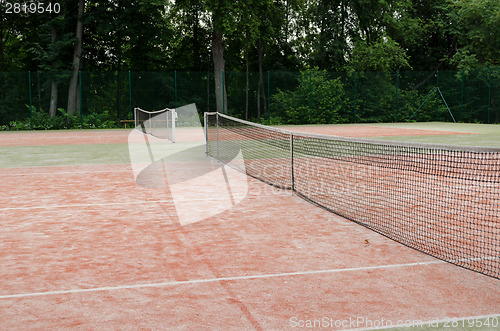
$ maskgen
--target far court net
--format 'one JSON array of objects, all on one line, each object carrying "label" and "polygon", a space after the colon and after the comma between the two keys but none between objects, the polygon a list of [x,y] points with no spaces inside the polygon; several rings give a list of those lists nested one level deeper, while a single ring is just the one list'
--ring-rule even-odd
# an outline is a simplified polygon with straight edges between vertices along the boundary
[{"label": "far court net", "polygon": [[147,111],[140,108],[135,108],[134,110],[135,128],[143,132],[161,139],[166,139],[175,142],[175,134],[177,114],[175,109],[166,108],[161,110],[153,111]]}]

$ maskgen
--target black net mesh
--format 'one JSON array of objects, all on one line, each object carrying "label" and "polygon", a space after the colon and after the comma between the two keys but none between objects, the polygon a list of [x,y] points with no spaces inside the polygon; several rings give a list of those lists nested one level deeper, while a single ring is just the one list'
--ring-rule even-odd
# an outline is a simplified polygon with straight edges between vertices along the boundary
[{"label": "black net mesh", "polygon": [[135,108],[134,111],[135,115],[135,119],[136,129],[161,139],[167,139],[175,143],[175,115],[174,110],[169,109],[165,109],[157,111],[150,112],[139,108]]},{"label": "black net mesh", "polygon": [[274,186],[286,189],[291,189],[291,168],[290,149],[291,143],[289,134],[282,131],[243,121],[234,121],[230,116],[224,116],[208,115],[208,153],[223,162],[228,163],[235,159],[242,158],[243,162],[236,162],[238,170],[242,171],[251,176]]},{"label": "black net mesh", "polygon": [[367,141],[290,132],[253,124],[220,114],[207,115],[207,143],[209,155],[225,162],[232,159],[241,149],[245,167],[238,169],[256,178],[273,185],[292,190],[301,197],[403,244],[443,260],[500,279],[500,150],[464,147]]}]

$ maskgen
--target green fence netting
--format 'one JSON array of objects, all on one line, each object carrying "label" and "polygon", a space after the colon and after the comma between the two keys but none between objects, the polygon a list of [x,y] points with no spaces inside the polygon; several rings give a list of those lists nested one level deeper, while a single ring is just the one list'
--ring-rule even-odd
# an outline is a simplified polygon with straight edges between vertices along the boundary
[{"label": "green fence netting", "polygon": [[428,121],[448,121],[483,123],[500,123],[500,109],[497,99],[500,88],[500,68],[494,67],[466,71],[404,72],[330,72],[314,70],[300,72],[280,71],[246,72],[223,71],[221,85],[226,90],[222,106],[216,104],[214,73],[210,71],[201,72],[183,71],[155,72],[79,72],[75,114],[68,114],[68,93],[71,72],[0,72],[0,130],[36,129],[121,127],[120,121],[133,119],[133,107],[153,110],[178,107],[194,103],[200,113],[218,110],[237,117],[263,123],[280,124],[337,123]]}]

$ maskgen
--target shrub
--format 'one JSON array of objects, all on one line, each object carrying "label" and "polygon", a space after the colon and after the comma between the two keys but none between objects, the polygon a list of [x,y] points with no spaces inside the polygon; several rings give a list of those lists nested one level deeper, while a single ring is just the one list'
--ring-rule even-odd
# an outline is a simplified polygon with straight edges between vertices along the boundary
[{"label": "shrub", "polygon": [[63,108],[58,108],[56,116],[50,117],[50,115],[42,109],[37,109],[32,106],[31,116],[28,116],[26,119],[18,121],[12,121],[7,125],[0,126],[0,130],[30,130],[31,128],[37,130],[48,130],[71,129],[92,129],[115,128],[120,127],[118,121],[111,118],[108,111],[105,111],[99,114],[95,113],[84,115],[80,118],[80,116],[70,116]]},{"label": "shrub", "polygon": [[339,123],[345,122],[349,119],[342,117],[341,111],[345,103],[344,90],[339,78],[333,79],[328,77],[326,71],[316,70],[302,72],[299,78],[299,85],[295,90],[289,91],[283,91],[279,90],[273,97],[273,108],[281,114],[284,114],[283,119],[286,124],[299,124],[312,123],[316,124]]}]

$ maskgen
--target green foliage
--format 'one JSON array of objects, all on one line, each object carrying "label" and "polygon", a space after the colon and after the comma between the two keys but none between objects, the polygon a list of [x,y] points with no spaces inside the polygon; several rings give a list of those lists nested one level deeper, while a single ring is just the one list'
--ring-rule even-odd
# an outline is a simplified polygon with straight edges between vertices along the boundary
[{"label": "green foliage", "polygon": [[[494,68],[490,78],[488,67],[498,65],[500,60],[500,3],[495,0],[350,0],[289,0],[285,1],[257,0],[238,2],[226,0],[110,0],[105,2],[87,0],[85,10],[81,80],[81,101],[84,117],[69,118],[61,109],[52,120],[41,109],[53,111],[68,104],[70,72],[73,58],[78,1],[62,1],[59,15],[5,15],[0,20],[0,122],[4,128],[27,128],[29,113],[23,105],[30,103],[40,110],[33,113],[34,125],[38,129],[74,127],[110,126],[118,119],[128,118],[134,106],[157,109],[196,102],[200,111],[213,111],[216,104],[215,91],[222,91],[214,85],[212,44],[214,32],[219,33],[224,56],[217,58],[217,63],[224,63],[226,97],[229,113],[244,118],[257,118],[264,123],[321,123],[355,121],[390,121],[407,119],[417,108],[436,84],[435,73],[451,69],[456,77],[446,85],[440,80],[441,88],[454,113],[463,110],[463,121],[489,121],[485,113],[491,112],[492,120],[500,122],[498,70]],[[435,107],[434,97],[417,114],[419,120],[434,120],[443,110]],[[404,80],[403,86],[396,87],[394,71],[399,70],[401,75],[409,69],[419,70],[412,78]],[[348,71],[334,77],[321,70]],[[465,75],[463,98],[461,93],[462,71]],[[57,91],[57,105],[49,103]],[[311,73],[303,70],[310,67],[318,67]],[[356,87],[352,80],[356,71]],[[31,71],[30,85],[27,71]]]},{"label": "green foliage", "polygon": [[165,17],[165,2],[156,0],[152,1],[138,0],[109,0],[105,2],[99,1],[88,1],[84,15],[84,43],[83,62],[87,68],[105,71],[112,70],[156,70],[165,68],[169,62],[165,55],[165,49],[169,48],[173,35],[171,24]]},{"label": "green foliage", "polygon": [[386,71],[386,72],[410,69],[409,58],[404,50],[400,46],[399,44],[390,38],[386,38],[385,40],[378,41],[369,46],[364,42],[358,43],[354,49],[349,66],[356,71]]},{"label": "green foliage", "polygon": [[446,29],[458,40],[457,50],[450,62],[455,65],[460,69],[467,69],[494,65],[498,65],[500,60],[500,18],[500,3],[496,0],[477,0],[473,1],[465,0],[449,0],[447,20],[453,24],[446,24]]},{"label": "green foliage", "polygon": [[256,118],[253,118],[252,121],[258,123],[265,125],[282,125],[286,124],[286,120],[285,122],[281,117],[277,116],[272,116],[268,119],[267,117],[261,117],[260,119]]},{"label": "green foliage", "polygon": [[335,79],[329,78],[327,72],[316,70],[302,72],[299,78],[299,85],[295,90],[287,91],[280,91],[271,97],[275,103],[273,110],[279,114],[283,114],[280,117],[288,124],[294,124],[313,123],[318,124],[347,122],[347,118],[343,117],[341,111],[345,103],[343,86],[338,78]]},{"label": "green foliage", "polygon": [[356,122],[387,122],[396,120],[394,110],[395,110],[396,98],[395,73],[391,72],[356,72]]},{"label": "green foliage", "polygon": [[49,130],[72,129],[95,129],[116,128],[120,127],[116,120],[111,119],[108,112],[104,112],[100,114],[93,113],[81,116],[70,116],[66,110],[59,108],[56,116],[50,117],[46,111],[32,107],[31,117],[29,116],[23,120],[10,121],[8,125],[0,126],[0,131],[4,131],[11,130],[15,131],[20,130],[29,130],[32,128],[36,130]]}]

